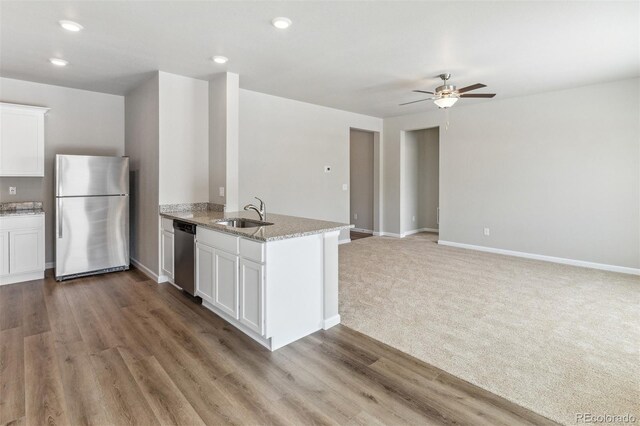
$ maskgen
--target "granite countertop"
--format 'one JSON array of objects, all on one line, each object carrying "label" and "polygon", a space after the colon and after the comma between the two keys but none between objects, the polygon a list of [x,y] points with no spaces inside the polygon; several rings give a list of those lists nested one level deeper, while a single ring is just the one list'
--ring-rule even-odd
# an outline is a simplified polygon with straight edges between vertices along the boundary
[{"label": "granite countertop", "polygon": [[42,207],[42,202],[8,202],[6,203],[0,203],[0,217],[9,216],[37,215],[44,214],[44,211]]},{"label": "granite countertop", "polygon": [[255,228],[238,228],[222,225],[215,223],[234,218],[258,219],[257,214],[253,212],[185,211],[181,212],[161,213],[162,217],[180,220],[210,229],[233,234],[260,241],[273,241],[299,237],[332,231],[352,228],[354,225],[276,214],[267,213],[266,221],[274,224]]},{"label": "granite countertop", "polygon": [[36,208],[35,209],[31,209],[9,210],[0,210],[0,217],[13,216],[33,215],[37,215],[44,214],[44,210],[41,208]]}]

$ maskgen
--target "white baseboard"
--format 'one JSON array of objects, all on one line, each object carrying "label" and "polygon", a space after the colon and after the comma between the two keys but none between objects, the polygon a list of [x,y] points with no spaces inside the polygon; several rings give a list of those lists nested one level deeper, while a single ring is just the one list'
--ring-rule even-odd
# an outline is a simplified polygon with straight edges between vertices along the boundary
[{"label": "white baseboard", "polygon": [[622,273],[634,275],[640,275],[640,269],[585,261],[536,254],[482,246],[438,240],[438,244],[454,247],[492,253],[524,258],[544,261],[575,266],[583,267],[602,270]]},{"label": "white baseboard", "polygon": [[360,228],[354,228],[356,227],[349,229],[352,231],[363,233],[374,234],[374,232],[375,231],[366,229]]},{"label": "white baseboard", "polygon": [[388,236],[398,238],[402,238],[402,235],[400,234],[392,233],[388,232],[384,232],[380,231],[382,232],[374,232],[373,235],[376,236]]},{"label": "white baseboard", "polygon": [[439,231],[438,229],[432,228],[419,228],[421,229],[417,229],[405,232],[400,236],[403,238],[407,236],[423,232],[433,232],[438,233]]},{"label": "white baseboard", "polygon": [[340,239],[338,242],[339,245],[349,243],[351,242],[351,239],[349,238],[345,239]]},{"label": "white baseboard", "polygon": [[340,324],[341,320],[341,319],[340,315],[336,315],[332,317],[324,320],[323,321],[323,329],[326,330],[336,325]]},{"label": "white baseboard", "polygon": [[[130,258],[130,261],[132,265],[133,265],[142,272],[156,282],[160,283],[165,281],[160,281],[160,279],[164,276],[159,276],[151,271],[150,269],[141,263],[137,260],[133,258]],[[166,282],[169,279],[165,276],[164,277]]]},{"label": "white baseboard", "polygon": [[6,275],[0,278],[0,285],[6,285],[35,280],[44,279],[44,271],[36,271],[38,272],[22,273],[23,274]]}]

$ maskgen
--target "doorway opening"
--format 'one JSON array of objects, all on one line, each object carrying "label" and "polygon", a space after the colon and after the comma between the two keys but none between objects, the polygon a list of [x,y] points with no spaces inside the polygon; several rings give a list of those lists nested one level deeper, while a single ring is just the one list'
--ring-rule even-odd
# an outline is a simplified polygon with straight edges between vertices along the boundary
[{"label": "doorway opening", "polygon": [[350,204],[350,223],[355,226],[350,233],[350,239],[355,240],[372,236],[377,228],[376,223],[377,215],[375,214],[376,190],[375,179],[376,133],[352,128],[350,132]]},{"label": "doorway opening", "polygon": [[402,198],[401,237],[421,232],[439,232],[439,201],[440,191],[439,172],[440,166],[439,127],[433,128],[405,131],[402,154]]}]

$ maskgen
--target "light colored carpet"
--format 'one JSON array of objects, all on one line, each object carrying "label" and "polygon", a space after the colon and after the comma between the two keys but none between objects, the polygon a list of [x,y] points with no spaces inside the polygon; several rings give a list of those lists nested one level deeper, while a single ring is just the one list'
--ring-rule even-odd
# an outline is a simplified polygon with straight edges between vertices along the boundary
[{"label": "light colored carpet", "polygon": [[567,424],[576,424],[576,413],[609,414],[633,414],[640,423],[640,277],[504,256],[436,245],[437,235],[424,233],[401,239],[375,236],[340,246],[340,309],[343,324],[556,421]]}]

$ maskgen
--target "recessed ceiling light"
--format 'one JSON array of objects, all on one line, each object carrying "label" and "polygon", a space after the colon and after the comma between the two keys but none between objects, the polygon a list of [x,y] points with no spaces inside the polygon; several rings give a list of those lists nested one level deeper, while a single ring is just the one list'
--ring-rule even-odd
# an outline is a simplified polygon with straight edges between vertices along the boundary
[{"label": "recessed ceiling light", "polygon": [[50,58],[49,60],[51,64],[62,67],[68,65],[68,61],[58,58]]},{"label": "recessed ceiling light", "polygon": [[228,58],[224,56],[215,56],[211,59],[216,63],[219,64],[223,64],[227,62],[228,62]]},{"label": "recessed ceiling light", "polygon": [[66,30],[73,32],[78,32],[82,30],[83,26],[75,22],[67,20],[61,20],[60,22],[59,20],[59,25]]},{"label": "recessed ceiling light", "polygon": [[289,18],[283,17],[277,17],[272,20],[272,25],[275,27],[279,29],[286,29],[291,26],[292,22]]}]

